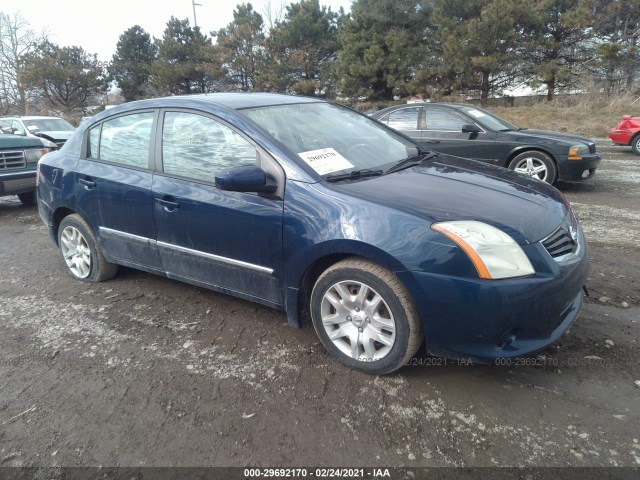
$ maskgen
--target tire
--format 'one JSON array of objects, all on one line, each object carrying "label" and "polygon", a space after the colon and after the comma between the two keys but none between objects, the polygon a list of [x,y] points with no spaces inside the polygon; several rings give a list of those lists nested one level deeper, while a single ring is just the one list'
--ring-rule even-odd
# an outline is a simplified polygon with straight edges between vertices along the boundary
[{"label": "tire", "polygon": [[86,222],[77,214],[73,214],[64,218],[58,227],[58,243],[61,255],[70,275],[75,279],[93,283],[101,282],[112,278],[117,274],[118,266],[107,261],[102,254],[92,230]]},{"label": "tire", "polygon": [[519,154],[512,159],[508,166],[509,169],[538,179],[550,184],[554,184],[557,179],[557,168],[553,159],[543,152],[537,151],[526,151]]},{"label": "tire", "polygon": [[[387,374],[405,365],[413,356],[422,344],[424,338],[422,326],[413,301],[406,289],[390,271],[365,259],[351,257],[335,264],[322,273],[316,282],[311,295],[310,306],[313,325],[321,341],[329,353],[345,365],[362,372],[372,374]],[[370,301],[376,299],[375,304]]]},{"label": "tire", "polygon": [[24,193],[21,193],[17,195],[21,203],[25,206],[32,206],[36,205],[37,201],[36,190]]},{"label": "tire", "polygon": [[640,134],[636,134],[631,141],[632,150],[636,155],[640,155]]}]

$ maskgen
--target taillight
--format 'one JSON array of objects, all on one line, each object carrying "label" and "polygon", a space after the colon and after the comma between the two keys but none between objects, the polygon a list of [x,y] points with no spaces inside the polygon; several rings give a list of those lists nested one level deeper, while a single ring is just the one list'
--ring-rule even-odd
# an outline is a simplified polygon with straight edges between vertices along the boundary
[{"label": "taillight", "polygon": [[38,159],[36,170],[36,186],[38,186],[39,182],[40,171],[40,167],[42,159],[42,157],[39,161]]}]

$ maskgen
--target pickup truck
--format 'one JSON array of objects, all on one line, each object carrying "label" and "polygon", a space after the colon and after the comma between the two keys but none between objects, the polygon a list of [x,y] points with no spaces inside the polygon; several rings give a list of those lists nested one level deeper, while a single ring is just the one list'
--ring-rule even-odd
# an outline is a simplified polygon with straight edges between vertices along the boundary
[{"label": "pickup truck", "polygon": [[36,168],[38,160],[48,151],[39,138],[28,137],[16,135],[0,134],[0,196],[16,195],[24,205],[36,205]]}]

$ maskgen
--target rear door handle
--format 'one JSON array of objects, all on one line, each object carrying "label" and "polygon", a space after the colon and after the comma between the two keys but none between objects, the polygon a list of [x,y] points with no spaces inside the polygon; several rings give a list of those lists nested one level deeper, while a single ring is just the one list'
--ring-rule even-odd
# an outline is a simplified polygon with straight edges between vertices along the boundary
[{"label": "rear door handle", "polygon": [[94,188],[96,185],[95,181],[90,180],[88,179],[80,178],[78,181],[78,183],[82,184],[84,186],[86,190],[90,190]]},{"label": "rear door handle", "polygon": [[158,198],[155,198],[156,202],[161,205],[166,212],[172,212],[176,210],[180,207],[179,203],[172,201],[167,200]]},{"label": "rear door handle", "polygon": [[423,143],[432,144],[436,144],[440,143],[440,140],[425,140],[427,141],[423,141]]}]

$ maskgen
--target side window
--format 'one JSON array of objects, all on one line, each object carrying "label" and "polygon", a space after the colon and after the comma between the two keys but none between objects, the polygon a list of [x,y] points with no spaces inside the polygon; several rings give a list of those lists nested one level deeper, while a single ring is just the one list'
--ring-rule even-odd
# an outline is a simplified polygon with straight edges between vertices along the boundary
[{"label": "side window", "polygon": [[164,119],[162,146],[163,172],[170,174],[200,180],[213,181],[214,175],[224,169],[237,166],[257,163],[257,151],[249,142],[233,130],[219,122],[201,115],[182,112],[166,112]]},{"label": "side window", "polygon": [[399,109],[390,113],[383,121],[385,123],[390,127],[400,131],[409,130],[414,130],[418,129],[418,125],[420,112],[420,107],[409,107],[405,108]]},{"label": "side window", "polygon": [[121,116],[104,122],[100,132],[100,126],[93,128],[89,134],[90,157],[112,162],[128,166],[147,168],[149,164],[149,153],[154,113],[148,112]]},{"label": "side window", "polygon": [[460,132],[463,125],[467,123],[459,116],[453,113],[442,110],[427,110],[426,119],[426,129],[432,131],[451,131]]},{"label": "side window", "polygon": [[26,135],[25,130],[21,123],[19,122],[14,120],[11,124],[12,131],[17,135]]}]

